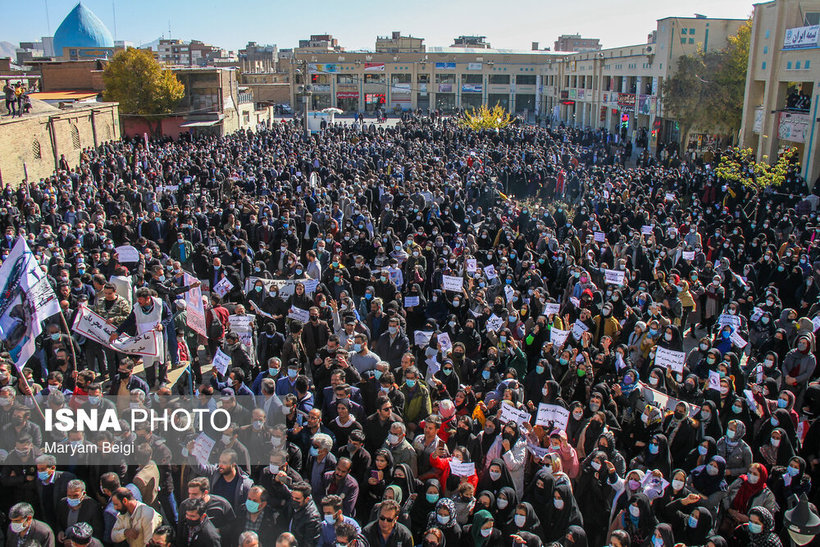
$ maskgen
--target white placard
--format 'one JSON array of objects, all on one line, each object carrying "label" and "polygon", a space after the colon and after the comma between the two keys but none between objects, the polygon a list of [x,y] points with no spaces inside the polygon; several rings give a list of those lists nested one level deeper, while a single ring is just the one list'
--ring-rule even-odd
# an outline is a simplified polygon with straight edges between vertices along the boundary
[{"label": "white placard", "polygon": [[624,283],[625,273],[624,271],[616,270],[604,269],[605,277],[605,284],[612,284],[622,286]]},{"label": "white placard", "polygon": [[128,245],[123,245],[115,248],[115,250],[118,256],[118,261],[123,264],[130,263],[134,263],[139,262],[140,258],[140,254],[138,250],[132,246]]},{"label": "white placard", "polygon": [[203,432],[195,439],[193,449],[191,454],[201,465],[205,465],[208,463],[210,454],[215,444],[216,441]]},{"label": "white placard", "polygon": [[757,322],[762,316],[764,312],[761,308],[755,306],[753,309],[753,314],[751,315],[749,320],[752,322]]},{"label": "white placard", "polygon": [[500,418],[502,425],[511,421],[519,425],[530,422],[531,416],[526,410],[519,409],[510,404],[504,402],[501,406]]},{"label": "white placard", "polygon": [[539,405],[535,425],[547,426],[551,422],[553,423],[553,427],[556,429],[565,431],[567,426],[570,413],[569,410],[557,405],[552,405],[541,403]]},{"label": "white placard", "polygon": [[572,304],[576,307],[580,307],[580,301],[578,298],[574,297],[570,297],[569,299]]},{"label": "white placard", "polygon": [[740,317],[736,315],[726,314],[720,314],[718,321],[719,326],[731,325],[735,330],[741,326],[741,321]]},{"label": "white placard", "polygon": [[734,345],[741,349],[742,349],[746,346],[748,342],[742,338],[738,332],[735,331],[730,334],[730,339]]},{"label": "white placard", "polygon": [[695,252],[693,251],[683,251],[682,254],[682,259],[685,260],[690,260],[688,261],[694,260],[695,256]]},{"label": "white placard", "polygon": [[560,348],[564,345],[571,331],[558,329],[553,327],[550,332],[550,340],[553,344],[554,348]]},{"label": "white placard", "polygon": [[818,331],[816,330],[820,329],[820,316],[819,316],[812,318],[812,322],[814,331]]},{"label": "white placard", "polygon": [[497,273],[493,265],[489,265],[483,268],[483,270],[486,277],[490,280],[497,278]]},{"label": "white placard", "polygon": [[[670,396],[653,389],[646,384],[640,383],[640,386],[643,391],[643,396],[646,402],[663,410],[670,411],[674,411],[677,405],[680,401],[676,398]],[[690,404],[690,417],[695,417],[700,410],[700,406],[692,404]]]},{"label": "white placard", "polygon": [[646,235],[652,235],[653,233],[653,226],[651,225],[643,225],[641,228],[641,234]]},{"label": "white placard", "polygon": [[544,309],[543,313],[547,316],[560,313],[560,304],[556,303],[544,303]]},{"label": "white placard", "polygon": [[509,302],[511,301],[514,295],[515,291],[510,285],[505,285],[504,289],[505,299],[508,303]]},{"label": "white placard", "polygon": [[420,302],[420,297],[416,296],[409,296],[404,298],[404,307],[408,308],[418,306]]},{"label": "white placard", "polygon": [[686,357],[686,352],[679,352],[656,346],[655,365],[666,368],[671,368],[674,372],[682,373]]},{"label": "white placard", "polygon": [[536,458],[540,461],[545,457],[549,455],[550,449],[541,447],[528,443],[527,446],[527,450]]},{"label": "white placard", "polygon": [[503,324],[504,320],[493,313],[487,320],[486,325],[486,330],[490,332],[496,332],[500,329]]},{"label": "white placard", "polygon": [[432,337],[433,333],[432,331],[425,331],[416,330],[414,333],[414,341],[415,345],[421,348],[426,347],[429,343]]},{"label": "white placard", "polygon": [[437,339],[440,346],[440,351],[443,353],[447,353],[451,351],[453,346],[449,334],[445,333],[441,333],[437,335]]},{"label": "white placard", "polygon": [[299,308],[293,305],[289,310],[287,316],[288,319],[297,320],[303,323],[308,323],[310,318],[309,311]]},{"label": "white placard", "polygon": [[720,374],[715,371],[709,371],[708,376],[709,374],[708,381],[708,389],[719,391],[720,389]]},{"label": "white placard", "polygon": [[477,271],[477,259],[473,258],[469,258],[467,259],[466,260],[466,271],[472,273]]},{"label": "white placard", "polygon": [[212,363],[214,368],[221,374],[225,376],[229,366],[231,363],[231,358],[220,349],[222,348],[217,348],[215,355],[214,355]]},{"label": "white placard", "polygon": [[475,463],[471,462],[465,463],[459,461],[451,458],[449,462],[450,470],[450,474],[456,476],[465,477],[469,477],[475,475]]},{"label": "white placard", "polygon": [[[194,287],[185,293],[184,297],[187,305],[186,324],[196,332],[202,336],[207,337],[204,306],[202,300],[201,287]],[[186,286],[190,286],[197,279],[185,272],[183,281]]]},{"label": "white placard", "polygon": [[597,231],[593,233],[594,241],[599,242],[604,242],[606,241],[605,234],[604,232],[599,232]]},{"label": "white placard", "polygon": [[571,331],[573,336],[575,340],[580,341],[584,332],[587,332],[589,329],[586,324],[585,324],[579,320],[576,320],[572,327]]},{"label": "white placard", "polygon": [[463,285],[463,278],[456,276],[442,275],[442,285],[444,290],[446,291],[461,292]]},{"label": "white placard", "polygon": [[249,347],[252,345],[253,339],[253,325],[255,317],[254,315],[229,315],[229,321],[230,329],[238,335],[241,342],[244,346]]},{"label": "white placard", "polygon": [[757,401],[755,400],[753,391],[749,389],[744,389],[743,392],[745,396],[751,411],[754,412],[757,407]]},{"label": "white placard", "polygon": [[668,191],[665,195],[665,200],[668,201],[673,201],[676,199],[674,193],[669,193]]},{"label": "white placard", "polygon": [[437,373],[441,368],[441,366],[436,359],[435,354],[424,361],[428,367],[428,376],[431,376]]},{"label": "white placard", "polygon": [[222,298],[233,288],[233,284],[229,280],[226,276],[220,280],[211,290]]}]

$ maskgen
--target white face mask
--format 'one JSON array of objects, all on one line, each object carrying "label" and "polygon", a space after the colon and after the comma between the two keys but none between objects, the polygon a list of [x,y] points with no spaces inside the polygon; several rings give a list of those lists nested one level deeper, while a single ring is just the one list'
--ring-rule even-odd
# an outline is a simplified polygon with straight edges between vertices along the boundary
[{"label": "white face mask", "polygon": [[684,481],[678,480],[679,479],[674,479],[671,484],[674,490],[677,491],[681,490],[684,486]]},{"label": "white face mask", "polygon": [[757,484],[759,480],[759,477],[760,476],[749,473],[748,476],[748,482],[751,484]]},{"label": "white face mask", "polygon": [[516,514],[514,518],[515,524],[520,528],[524,526],[526,522],[526,515],[524,515]]},{"label": "white face mask", "polygon": [[596,471],[600,470],[602,464],[597,461],[593,460],[591,463],[591,467]]}]

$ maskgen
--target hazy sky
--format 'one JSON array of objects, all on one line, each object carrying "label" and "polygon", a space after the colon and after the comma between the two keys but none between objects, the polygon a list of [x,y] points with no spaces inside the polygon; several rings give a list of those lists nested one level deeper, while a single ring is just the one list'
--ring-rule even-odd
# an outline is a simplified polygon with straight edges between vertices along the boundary
[{"label": "hazy sky", "polygon": [[[457,35],[485,35],[494,48],[530,49],[532,41],[551,47],[558,35],[575,33],[600,38],[605,47],[643,43],[659,17],[690,16],[699,13],[712,17],[747,18],[752,12],[751,0],[584,0],[580,1],[520,0],[505,2],[483,0],[347,1],[320,0],[289,2],[254,0],[215,1],[211,0],[84,0],[85,5],[97,14],[119,40],[128,40],[138,45],[168,35],[169,21],[173,38],[197,39],[235,51],[250,41],[287,48],[312,34],[331,33],[348,49],[374,49],[376,35],[389,35],[393,30],[423,38],[427,46],[449,46]],[[34,40],[53,33],[78,0],[30,0],[26,2],[4,2],[0,41],[18,42]]]}]

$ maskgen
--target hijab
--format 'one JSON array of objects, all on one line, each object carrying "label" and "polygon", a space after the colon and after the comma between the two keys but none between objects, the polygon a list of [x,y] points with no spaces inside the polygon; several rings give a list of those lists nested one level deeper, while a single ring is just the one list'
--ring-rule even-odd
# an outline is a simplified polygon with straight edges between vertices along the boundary
[{"label": "hijab", "polygon": [[473,542],[476,547],[481,547],[485,545],[489,539],[489,537],[486,538],[481,535],[481,528],[489,521],[494,521],[494,519],[490,512],[486,510],[481,510],[474,514],[470,532],[473,539]]},{"label": "hijab", "polygon": [[774,518],[770,512],[764,507],[758,506],[752,508],[749,512],[749,516],[755,515],[760,518],[762,525],[762,529],[760,533],[756,534],[749,532],[749,545],[752,547],[783,547],[779,537],[773,532],[774,524]]},{"label": "hijab", "polygon": [[762,491],[767,485],[768,475],[768,471],[763,464],[758,464],[758,469],[760,476],[756,484],[749,483],[749,474],[741,474],[737,479],[742,482],[733,501],[731,507],[741,513],[746,514],[750,508],[749,505],[754,497]]},{"label": "hijab", "polygon": [[[725,474],[726,462],[721,456],[713,456],[706,464],[695,468],[692,472],[692,483],[700,494],[708,497],[717,492],[726,490],[726,482],[723,478]],[[716,462],[718,469],[718,473],[713,476],[708,474],[707,468],[711,462]]]}]

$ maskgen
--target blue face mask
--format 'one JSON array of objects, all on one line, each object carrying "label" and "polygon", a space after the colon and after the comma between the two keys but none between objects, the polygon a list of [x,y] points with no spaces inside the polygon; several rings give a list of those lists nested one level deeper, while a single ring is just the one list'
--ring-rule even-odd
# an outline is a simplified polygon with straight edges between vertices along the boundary
[{"label": "blue face mask", "polygon": [[565,358],[559,358],[559,362],[562,366],[566,366],[568,364],[568,360]]},{"label": "blue face mask", "polygon": [[261,504],[252,500],[248,499],[245,503],[246,509],[249,513],[254,514],[258,512]]},{"label": "blue face mask", "polygon": [[69,506],[75,508],[79,506],[82,503],[83,499],[81,498],[75,498],[77,499],[71,498],[67,498],[66,500]]},{"label": "blue face mask", "polygon": [[354,343],[352,348],[354,352],[358,353],[359,352],[361,351],[362,347],[362,345],[358,343]]},{"label": "blue face mask", "polygon": [[688,526],[691,528],[696,528],[698,520],[693,516],[690,515],[688,519]]},{"label": "blue face mask", "polygon": [[698,453],[701,455],[706,455],[707,451],[707,447],[702,446],[698,446]]},{"label": "blue face mask", "polygon": [[298,374],[298,370],[290,369],[288,369],[287,373],[289,378],[292,378],[290,379],[296,378]]},{"label": "blue face mask", "polygon": [[651,454],[655,455],[659,453],[659,445],[652,443],[648,445],[648,449],[650,453]]},{"label": "blue face mask", "polygon": [[279,370],[278,368],[268,368],[269,376],[275,376],[278,374]]},{"label": "blue face mask", "polygon": [[383,372],[381,370],[375,369],[374,372],[374,377],[377,381],[378,380],[382,377]]},{"label": "blue face mask", "polygon": [[318,455],[318,448],[317,448],[314,446],[312,446],[309,451],[309,455],[315,457],[319,456]]},{"label": "blue face mask", "polygon": [[730,338],[731,334],[730,332],[726,331],[722,331],[722,333],[721,334],[723,339],[727,339]]},{"label": "blue face mask", "polygon": [[762,531],[762,524],[755,523],[750,521],[748,525],[750,534],[760,534]]},{"label": "blue face mask", "polygon": [[408,388],[414,388],[416,384],[416,380],[412,380],[409,379],[405,382]]},{"label": "blue face mask", "polygon": [[653,535],[652,540],[653,547],[663,547],[663,539]]},{"label": "blue face mask", "polygon": [[539,365],[535,368],[536,373],[540,375],[541,374],[545,371],[544,367]]},{"label": "blue face mask", "polygon": [[430,503],[432,504],[437,502],[439,498],[439,494],[435,494],[427,493],[426,496],[426,500]]},{"label": "blue face mask", "polygon": [[48,479],[49,475],[50,474],[46,471],[38,471],[37,475],[39,480],[44,481]]},{"label": "blue face mask", "polygon": [[739,405],[733,405],[732,408],[733,413],[738,414],[742,412],[743,411],[743,407]]},{"label": "blue face mask", "polygon": [[800,472],[799,468],[795,468],[790,466],[787,469],[788,474],[793,477],[797,476]]},{"label": "blue face mask", "polygon": [[649,335],[653,337],[655,336],[660,332],[656,329],[649,329]]},{"label": "blue face mask", "polygon": [[486,380],[490,378],[490,372],[491,371],[485,370],[483,371],[482,372],[482,378]]},{"label": "blue face mask", "polygon": [[778,399],[777,404],[778,408],[786,408],[788,403],[787,402],[787,401],[782,399]]}]

